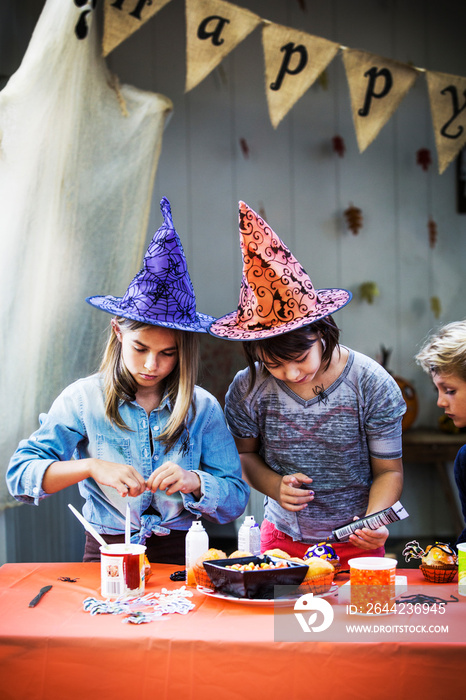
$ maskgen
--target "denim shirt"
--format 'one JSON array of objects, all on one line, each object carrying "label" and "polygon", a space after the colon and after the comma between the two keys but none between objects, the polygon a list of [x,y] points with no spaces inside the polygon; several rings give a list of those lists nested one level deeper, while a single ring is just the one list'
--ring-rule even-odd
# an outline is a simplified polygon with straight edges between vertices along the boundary
[{"label": "denim shirt", "polygon": [[[229,523],[243,513],[249,497],[249,486],[241,479],[241,465],[234,441],[227,427],[220,405],[210,393],[196,386],[194,393],[196,414],[189,424],[189,448],[184,454],[181,446],[186,432],[175,446],[166,453],[164,445],[157,440],[170,416],[170,406],[167,398],[148,416],[145,410],[134,401],[122,401],[119,408],[121,417],[130,430],[120,429],[105,418],[104,395],[101,375],[97,374],[77,381],[66,388],[53,404],[48,414],[40,414],[40,428],[26,440],[21,441],[10,461],[6,476],[9,492],[18,501],[38,505],[41,499],[50,496],[41,488],[44,474],[50,463],[62,460],[92,458],[131,465],[147,480],[154,470],[169,460],[197,473],[201,482],[201,495],[198,501],[192,494],[176,493],[168,496],[164,491],[147,491],[136,497],[121,497],[114,488],[101,485],[89,478],[79,482],[79,490],[85,500],[83,516],[102,534],[122,534],[125,530],[126,502],[131,505],[131,529],[138,532],[131,540],[143,542],[149,534],[166,535],[172,530],[188,530],[193,520],[203,517],[217,523]],[[150,515],[143,515],[149,505],[153,507]],[[151,434],[153,447],[151,454]]]}]

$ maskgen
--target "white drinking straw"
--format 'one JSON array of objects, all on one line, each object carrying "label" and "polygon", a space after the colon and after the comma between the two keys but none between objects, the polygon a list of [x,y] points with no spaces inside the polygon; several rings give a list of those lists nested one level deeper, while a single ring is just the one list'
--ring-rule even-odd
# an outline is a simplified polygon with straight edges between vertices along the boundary
[{"label": "white drinking straw", "polygon": [[69,503],[68,506],[84,527],[102,546],[106,547],[108,545],[105,541],[101,536],[85,518]]},{"label": "white drinking straw", "polygon": [[131,512],[129,502],[127,502],[126,507],[125,533],[125,546],[129,546],[131,542]]}]

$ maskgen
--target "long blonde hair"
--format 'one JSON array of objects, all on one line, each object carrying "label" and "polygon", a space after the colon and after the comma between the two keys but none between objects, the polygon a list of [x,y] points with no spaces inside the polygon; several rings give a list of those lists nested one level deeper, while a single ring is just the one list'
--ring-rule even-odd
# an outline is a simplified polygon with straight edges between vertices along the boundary
[{"label": "long blonde hair", "polygon": [[[198,369],[199,345],[197,333],[170,329],[174,332],[178,353],[178,361],[172,372],[165,380],[165,393],[168,397],[172,408],[170,417],[164,430],[157,439],[165,445],[165,452],[172,448],[186,431],[186,435],[183,441],[185,450],[189,441],[188,422],[188,413],[192,407],[192,418],[196,414],[193,396]],[[121,417],[119,410],[120,401],[135,401],[137,389],[137,383],[125,365],[121,350],[121,344],[112,327],[100,367],[104,380],[105,402],[105,414],[110,421],[122,429],[130,430]],[[121,332],[134,331],[154,326],[121,317],[115,317]]]},{"label": "long blonde hair", "polygon": [[427,372],[433,374],[454,374],[464,381],[466,381],[466,320],[447,324],[429,338],[419,352],[415,357],[418,364]]}]

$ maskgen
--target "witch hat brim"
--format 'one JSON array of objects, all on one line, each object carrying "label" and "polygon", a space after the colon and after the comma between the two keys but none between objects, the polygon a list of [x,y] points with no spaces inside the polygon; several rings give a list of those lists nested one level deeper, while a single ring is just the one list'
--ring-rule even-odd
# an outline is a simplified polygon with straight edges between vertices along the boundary
[{"label": "witch hat brim", "polygon": [[351,292],[345,289],[315,289],[309,276],[286,246],[265,221],[244,202],[239,202],[239,222],[240,242],[243,260],[243,272],[238,309],[214,321],[209,328],[209,333],[218,337],[231,340],[258,340],[287,333],[326,317],[347,305],[352,297]]},{"label": "witch hat brim", "polygon": [[111,314],[147,324],[181,330],[206,333],[215,318],[211,316],[197,312],[195,296],[181,242],[174,227],[169,200],[163,197],[160,204],[164,222],[154,235],[145,255],[142,268],[132,281],[123,297],[116,297],[111,295],[87,297],[86,301],[93,306]]}]

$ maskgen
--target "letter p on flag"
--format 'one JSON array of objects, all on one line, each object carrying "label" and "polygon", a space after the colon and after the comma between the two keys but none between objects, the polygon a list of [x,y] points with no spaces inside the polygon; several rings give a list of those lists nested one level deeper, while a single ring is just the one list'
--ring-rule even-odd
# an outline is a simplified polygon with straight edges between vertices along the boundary
[{"label": "letter p on flag", "polygon": [[418,76],[418,71],[410,66],[362,51],[349,49],[344,49],[343,58],[350,94],[353,120],[359,149],[361,153],[370,145],[394,113]]}]

